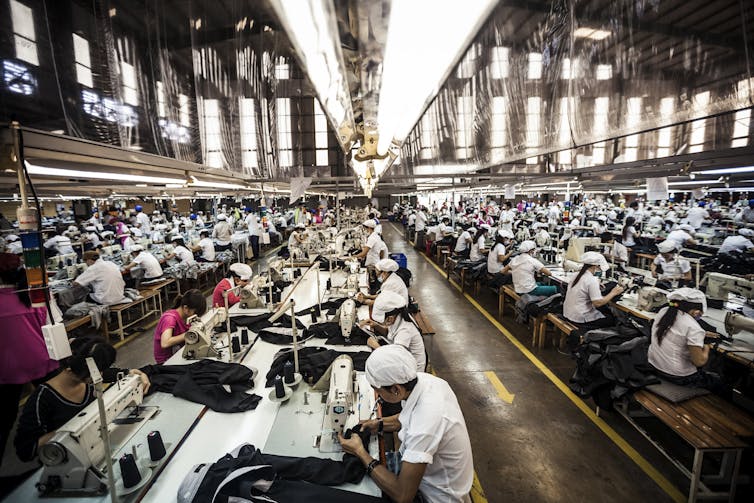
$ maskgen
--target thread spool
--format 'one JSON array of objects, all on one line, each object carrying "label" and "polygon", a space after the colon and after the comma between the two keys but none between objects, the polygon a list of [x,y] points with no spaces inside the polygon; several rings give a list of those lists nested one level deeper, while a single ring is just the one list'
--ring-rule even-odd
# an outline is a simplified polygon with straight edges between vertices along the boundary
[{"label": "thread spool", "polygon": [[138,484],[142,478],[133,455],[129,453],[122,456],[119,460],[119,464],[121,472],[124,488],[128,489]]},{"label": "thread spool", "polygon": [[241,344],[245,345],[249,344],[249,336],[248,329],[246,328],[241,328],[240,332]]},{"label": "thread spool", "polygon": [[294,368],[292,362],[288,361],[284,363],[284,382],[289,385],[292,384],[295,380],[294,372]]},{"label": "thread spool", "polygon": [[231,343],[232,353],[236,353],[240,352],[241,348],[240,342],[238,336],[233,336],[231,339]]},{"label": "thread spool", "polygon": [[157,461],[161,459],[166,455],[166,451],[161,435],[159,431],[153,431],[148,434],[147,438],[151,461]]},{"label": "thread spool", "polygon": [[286,394],[284,385],[283,380],[280,375],[277,375],[274,380],[275,397],[280,399],[284,398]]},{"label": "thread spool", "polygon": [[326,289],[329,290],[332,288],[332,283],[330,278],[328,278],[326,282]]}]

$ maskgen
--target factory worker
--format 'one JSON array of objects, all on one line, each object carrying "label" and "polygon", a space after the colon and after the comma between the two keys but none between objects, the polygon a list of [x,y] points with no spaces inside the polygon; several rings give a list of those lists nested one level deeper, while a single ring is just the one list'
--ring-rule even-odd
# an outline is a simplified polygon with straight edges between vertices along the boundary
[{"label": "factory worker", "polygon": [[579,272],[568,285],[563,308],[563,314],[566,319],[583,330],[614,326],[616,321],[611,314],[598,310],[624,291],[622,287],[616,285],[607,295],[602,296],[599,277],[609,270],[609,265],[603,255],[597,252],[586,252],[581,256],[580,261],[583,265]]},{"label": "factory worker", "polygon": [[195,226],[198,228],[202,228],[205,226],[205,222],[204,215],[203,211],[197,211],[196,214]]},{"label": "factory worker", "polygon": [[69,237],[58,232],[55,232],[53,236],[46,240],[43,245],[46,251],[53,255],[62,255],[71,253],[75,253],[71,241]]},{"label": "factory worker", "polygon": [[13,234],[9,234],[5,236],[6,244],[6,252],[11,254],[18,255],[23,253],[23,248],[22,243],[18,235]]},{"label": "factory worker", "polygon": [[754,199],[750,199],[748,202],[748,206],[742,211],[741,216],[741,221],[745,223],[754,223]]},{"label": "factory worker", "polygon": [[655,212],[651,212],[651,214],[650,218],[647,223],[648,227],[660,227],[660,228],[664,227],[665,223],[663,217],[659,215]]},{"label": "factory worker", "polygon": [[549,286],[538,283],[535,275],[539,273],[547,276],[551,276],[551,272],[537,259],[533,255],[536,248],[534,241],[526,240],[519,245],[519,254],[510,259],[509,263],[501,272],[504,274],[511,273],[515,292],[519,294],[527,294],[539,296],[547,296],[554,295],[558,290],[556,286]]},{"label": "factory worker", "polygon": [[[400,268],[397,262],[389,258],[380,260],[374,265],[377,272],[377,280],[380,284],[380,289],[378,293],[390,291],[399,295],[404,298],[407,305],[409,300],[408,289],[403,279],[395,272]],[[356,300],[368,305],[373,305],[377,295],[371,295],[360,292],[356,296]]]},{"label": "factory worker", "polygon": [[706,204],[704,201],[700,201],[697,206],[693,207],[689,210],[687,214],[686,219],[689,225],[695,229],[701,228],[705,220],[709,220],[710,216],[708,212],[705,208]]},{"label": "factory worker", "polygon": [[129,228],[131,235],[131,237],[135,239],[139,239],[143,237],[143,233],[138,226]]},{"label": "factory worker", "polygon": [[362,247],[362,251],[357,254],[354,258],[359,259],[364,259],[364,265],[367,267],[373,267],[381,258],[379,254],[381,248],[378,244],[382,241],[380,236],[375,232],[376,224],[373,218],[363,221],[362,226],[367,236],[366,242]]},{"label": "factory worker", "polygon": [[102,243],[100,237],[97,233],[96,226],[90,225],[85,227],[86,234],[85,234],[84,238],[86,242],[85,247],[87,249],[96,249],[100,247]]},{"label": "factory worker", "polygon": [[454,254],[459,256],[463,258],[468,258],[473,241],[473,237],[476,233],[476,229],[472,226],[462,232],[458,238],[454,250]]},{"label": "factory worker", "polygon": [[428,222],[427,216],[423,209],[423,207],[419,207],[419,208],[415,215],[415,219],[414,223],[416,232],[423,232],[426,230],[426,226]]},{"label": "factory worker", "polygon": [[476,262],[484,259],[484,253],[488,252],[485,246],[485,238],[491,228],[487,224],[482,224],[476,233],[473,238],[469,256],[469,260]]},{"label": "factory worker", "polygon": [[170,238],[170,242],[174,247],[174,251],[165,257],[165,260],[169,260],[176,257],[182,264],[191,265],[195,263],[195,260],[192,252],[185,246],[183,237],[179,235],[175,235]]},{"label": "factory worker", "polygon": [[601,235],[601,242],[612,246],[605,247],[604,252],[610,260],[619,265],[627,265],[629,256],[628,252],[628,248],[621,243],[620,238],[610,232],[606,232]]},{"label": "factory worker", "polygon": [[103,246],[107,246],[113,244],[114,233],[113,231],[105,230],[107,231],[102,231],[100,234],[101,239],[101,243]]},{"label": "factory worker", "polygon": [[464,418],[455,395],[446,381],[432,375],[416,371],[415,359],[401,346],[393,344],[375,349],[366,362],[366,378],[383,401],[393,404],[403,403],[400,414],[362,423],[362,431],[398,433],[402,458],[400,474],[396,475],[372,458],[357,434],[348,439],[339,437],[343,450],[358,457],[367,469],[367,473],[392,501],[414,501],[419,493],[427,503],[470,502],[469,494],[474,476],[471,446]]},{"label": "factory worker", "polygon": [[290,248],[295,246],[299,246],[305,242],[307,238],[305,231],[305,224],[301,223],[296,223],[294,229],[291,233],[288,240],[288,247]]},{"label": "factory worker", "polygon": [[140,226],[142,232],[147,233],[151,233],[151,222],[149,217],[144,213],[141,205],[136,205],[135,209],[137,213],[136,216],[136,221]]},{"label": "factory worker", "polygon": [[260,241],[263,230],[260,220],[257,213],[251,211],[251,208],[247,208],[248,214],[244,221],[249,233],[249,242],[251,246],[254,258],[257,259],[260,257]]},{"label": "factory worker", "polygon": [[738,230],[738,235],[728,236],[723,242],[718,252],[719,253],[744,252],[748,251],[750,252],[754,252],[754,243],[751,241],[754,236],[754,229],[744,228]]},{"label": "factory worker", "polygon": [[598,215],[597,220],[592,222],[592,226],[594,234],[599,236],[606,232],[607,232],[607,217],[604,215]]},{"label": "factory worker", "polygon": [[226,214],[220,213],[222,214],[217,215],[217,222],[214,227],[212,236],[216,244],[215,251],[224,251],[231,248],[231,242],[233,231],[230,223],[228,223]]},{"label": "factory worker", "polygon": [[511,203],[506,201],[504,204],[504,209],[500,213],[498,223],[500,229],[510,231],[512,234],[513,228],[513,223],[515,219],[515,214],[512,209]]},{"label": "factory worker", "polygon": [[124,300],[124,294],[125,284],[120,269],[115,263],[101,259],[97,251],[90,250],[83,253],[83,258],[88,267],[75,280],[73,284],[75,286],[90,287],[91,291],[89,296],[95,303],[105,305],[113,305],[119,303]]},{"label": "factory worker", "polygon": [[706,310],[706,298],[704,293],[699,290],[691,288],[679,288],[668,295],[668,306],[661,309],[653,322],[651,333],[651,340],[648,352],[648,361],[658,372],[660,378],[682,385],[710,388],[715,387],[716,380],[701,369],[708,361],[710,352],[710,345],[705,343],[705,337],[715,338],[719,336],[713,332],[707,332],[699,325],[698,321]]},{"label": "factory worker", "polygon": [[128,272],[137,266],[144,269],[144,280],[152,280],[163,276],[163,270],[157,258],[149,252],[144,250],[143,246],[139,245],[134,245],[130,250],[132,257],[132,261],[124,267],[124,271]]},{"label": "factory worker", "polygon": [[622,244],[630,250],[637,244],[635,240],[638,236],[638,233],[634,225],[636,221],[634,217],[630,216],[625,219],[625,220],[621,235],[621,240]]},{"label": "factory worker", "polygon": [[488,254],[487,261],[487,272],[493,276],[491,282],[493,286],[498,287],[502,285],[506,276],[501,272],[504,267],[504,263],[509,259],[513,252],[512,248],[506,251],[506,246],[508,246],[514,235],[509,231],[505,230],[499,230],[496,235],[494,245]]},{"label": "factory worker", "polygon": [[685,246],[698,244],[694,239],[695,230],[690,224],[681,224],[678,229],[672,231],[667,235],[666,240],[670,241],[675,243],[677,249],[679,250]]},{"label": "factory worker", "polygon": [[[229,268],[229,276],[221,280],[213,290],[212,303],[213,307],[225,307],[225,302],[223,293],[238,286],[243,287],[247,285],[252,276],[253,272],[250,266],[242,263],[234,263]],[[228,292],[228,307],[240,302],[239,292]]]},{"label": "factory worker", "polygon": [[121,247],[125,251],[130,251],[131,247],[135,246],[135,243],[128,228],[125,228],[120,231],[120,234],[116,235],[116,238],[120,240]]},{"label": "factory worker", "polygon": [[[426,355],[425,348],[421,334],[407,311],[407,299],[393,291],[383,291],[375,299],[371,314],[372,321],[370,325],[373,330],[378,326],[386,328],[385,337],[389,344],[396,344],[402,346],[411,353],[415,361],[417,371],[424,372],[426,365]],[[377,338],[371,336],[367,341],[367,345],[373,349],[379,348],[380,344]]]},{"label": "factory worker", "polygon": [[156,363],[161,365],[166,361],[177,351],[182,347],[185,341],[184,335],[190,327],[188,319],[195,315],[200,317],[206,312],[207,304],[205,296],[198,289],[190,289],[177,298],[173,308],[163,313],[154,332],[153,351]]},{"label": "factory worker", "polygon": [[167,229],[167,225],[163,224],[154,224],[154,229],[151,234],[151,239],[153,243],[164,243],[165,236],[165,232]]},{"label": "factory worker", "polygon": [[205,229],[199,232],[200,239],[197,245],[191,249],[194,252],[202,252],[197,260],[198,262],[211,262],[215,261],[216,254],[215,250],[215,246],[210,236],[210,232]]},{"label": "factory worker", "polygon": [[677,256],[677,244],[669,240],[665,240],[657,245],[659,253],[652,262],[651,267],[652,276],[662,281],[671,281],[678,280],[689,281],[692,279],[690,262]]}]

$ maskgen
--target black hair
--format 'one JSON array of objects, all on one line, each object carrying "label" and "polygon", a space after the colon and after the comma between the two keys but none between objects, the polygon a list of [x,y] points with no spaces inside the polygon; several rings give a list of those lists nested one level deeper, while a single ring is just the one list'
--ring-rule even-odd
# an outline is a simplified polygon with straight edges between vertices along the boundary
[{"label": "black hair", "polygon": [[675,321],[678,313],[682,311],[688,313],[689,311],[694,309],[703,310],[703,305],[700,303],[696,303],[682,300],[680,301],[670,301],[668,309],[662,317],[657,323],[657,330],[656,334],[659,346],[670,327],[671,328]]},{"label": "black hair", "polygon": [[575,286],[586,272],[589,268],[593,266],[593,264],[583,264],[582,268],[574,279],[570,286]]},{"label": "black hair", "polygon": [[614,235],[610,232],[605,232],[600,235],[600,238],[602,243],[606,243],[613,239],[614,239]]},{"label": "black hair", "polygon": [[442,220],[444,222],[450,222],[450,218],[446,217],[443,217]]},{"label": "black hair", "polygon": [[630,208],[638,208],[638,201],[632,201],[629,205]]},{"label": "black hair", "polygon": [[[397,383],[395,384],[399,384],[405,388],[409,392],[413,390],[416,386],[418,382],[418,377],[417,377],[405,383]],[[389,385],[391,386],[383,386],[382,389],[388,391],[394,385]]]},{"label": "black hair", "polygon": [[192,289],[187,291],[182,295],[177,298],[173,309],[177,309],[184,306],[194,310],[197,315],[202,316],[206,310],[207,304],[206,297],[197,289]]},{"label": "black hair", "polygon": [[183,237],[177,236],[170,240],[171,243],[178,242],[180,246],[184,246],[185,245]]},{"label": "black hair", "polygon": [[408,307],[407,306],[395,309],[385,313],[385,318],[392,316],[401,316],[404,321],[411,321],[413,324],[413,321],[408,311]]},{"label": "black hair", "polygon": [[627,232],[630,226],[631,228],[635,222],[635,218],[633,217],[627,217],[624,223],[624,224],[621,236],[623,240],[627,240]]},{"label": "black hair", "polygon": [[89,357],[93,358],[98,369],[102,372],[112,366],[115,361],[116,355],[116,349],[101,337],[81,337],[70,340],[72,355],[67,358],[64,362],[64,366],[68,367],[79,379],[83,380],[90,377],[89,369],[86,360]]},{"label": "black hair", "polygon": [[506,239],[505,237],[501,235],[502,234],[498,232],[495,237],[495,243],[498,244],[504,244],[503,240]]},{"label": "black hair", "polygon": [[[29,295],[26,275],[24,269],[11,267],[0,271],[0,280],[5,284],[10,285],[14,285],[14,288],[21,303],[25,305],[27,308],[31,308],[31,301]],[[15,257],[11,260],[17,260]]]},{"label": "black hair", "polygon": [[487,229],[484,228],[480,226],[475,235],[473,241],[476,243],[482,235],[483,236],[486,232],[487,234]]}]

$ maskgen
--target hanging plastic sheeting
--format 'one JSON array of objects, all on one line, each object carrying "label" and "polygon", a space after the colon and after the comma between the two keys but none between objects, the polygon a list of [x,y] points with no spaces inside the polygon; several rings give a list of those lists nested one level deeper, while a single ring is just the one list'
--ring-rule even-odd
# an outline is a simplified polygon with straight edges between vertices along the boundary
[{"label": "hanging plastic sheeting", "polygon": [[[94,0],[86,3],[69,0],[8,0],[0,3],[3,22],[0,32],[0,60],[3,81],[0,87],[0,113],[5,121],[15,117],[22,125],[112,145],[198,163],[255,178],[286,180],[295,175],[309,174],[316,168],[329,176],[328,167],[314,166],[314,132],[303,121],[313,121],[314,92],[291,56],[290,44],[265,2],[240,0],[165,0],[157,2],[133,2],[129,0]],[[311,140],[302,138],[310,132]]]},{"label": "hanging plastic sheeting", "polygon": [[394,172],[406,175],[414,174],[419,166],[456,165],[466,165],[468,171],[490,168],[492,173],[546,173],[748,146],[752,141],[751,108],[754,103],[752,65],[754,50],[754,6],[751,2],[688,0],[559,1],[554,2],[522,1],[501,2],[429,107],[414,127],[402,150],[402,163]]}]

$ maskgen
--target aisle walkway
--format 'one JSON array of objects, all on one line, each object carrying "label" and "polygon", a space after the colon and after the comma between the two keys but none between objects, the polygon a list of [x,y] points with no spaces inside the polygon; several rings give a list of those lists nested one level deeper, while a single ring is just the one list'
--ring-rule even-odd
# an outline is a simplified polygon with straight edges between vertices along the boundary
[{"label": "aisle walkway", "polygon": [[[405,253],[414,279],[410,291],[429,318],[437,332],[434,343],[433,366],[437,375],[449,381],[457,395],[465,416],[472,442],[476,471],[489,501],[583,502],[588,501],[672,501],[672,499],[550,380],[530,359],[441,275],[432,264],[405,241],[399,225],[383,224],[384,237],[391,253]],[[573,362],[549,349],[561,370],[572,372]],[[650,459],[653,463],[670,465],[662,459]],[[521,327],[505,326],[512,331],[520,331]],[[672,471],[664,465],[663,474]],[[668,482],[668,493],[675,490]]]}]

